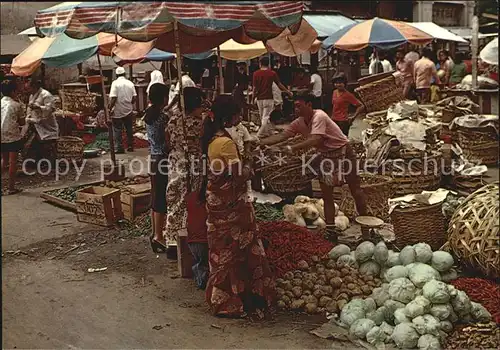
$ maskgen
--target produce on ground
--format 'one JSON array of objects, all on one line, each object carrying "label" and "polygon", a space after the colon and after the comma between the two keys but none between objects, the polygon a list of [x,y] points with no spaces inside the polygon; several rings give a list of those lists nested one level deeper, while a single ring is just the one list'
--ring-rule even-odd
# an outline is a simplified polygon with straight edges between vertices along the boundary
[{"label": "produce on ground", "polygon": [[151,234],[152,230],[151,215],[150,211],[146,211],[148,212],[143,213],[138,216],[132,221],[122,220],[118,223],[118,227],[123,230],[127,231],[128,235],[135,236],[148,236]]},{"label": "produce on ground", "polygon": [[[379,288],[374,289],[372,294],[365,300],[351,300],[340,312],[340,322],[350,330],[351,335],[370,342],[374,346],[380,346],[384,343],[394,342],[399,348],[409,348],[440,349],[456,321],[467,322],[489,322],[492,316],[483,305],[471,301],[466,293],[442,281],[444,276],[448,276],[454,263],[453,258],[449,253],[442,251],[433,251],[426,243],[420,243],[413,246],[406,246],[394,260],[394,251],[389,251],[383,242],[376,245],[367,241],[361,243],[356,249],[354,255],[356,262],[365,273],[371,273],[376,277],[379,273],[384,282]],[[392,334],[386,334],[385,340],[379,329],[372,329],[376,326],[381,326],[382,321],[394,327]],[[337,255],[341,247],[335,247],[330,254]],[[351,254],[343,254],[338,260],[344,257],[354,258]],[[367,320],[372,320],[375,324],[371,329],[367,329],[373,324]],[[375,301],[376,308],[374,311],[372,301]]]},{"label": "produce on ground", "polygon": [[130,192],[128,188],[125,186],[139,184],[148,183],[150,180],[148,176],[136,176],[133,178],[127,178],[121,181],[111,181],[107,180],[99,185],[102,187],[106,187],[110,188],[119,189],[124,192],[126,193]]},{"label": "produce on ground", "polygon": [[445,349],[496,349],[500,348],[500,329],[496,323],[491,322],[487,324],[483,324],[461,325],[456,328],[447,340],[445,347]]},{"label": "produce on ground", "polygon": [[[293,223],[299,226],[305,227],[308,225],[316,226],[320,228],[324,228],[326,227],[324,211],[324,201],[321,199],[313,199],[303,195],[295,197],[294,204],[283,206],[283,214],[286,221]],[[335,220],[335,226],[342,231],[347,229],[350,225],[349,220],[342,212],[340,212],[338,207],[335,203],[335,211],[336,215]]]},{"label": "produce on ground", "polygon": [[[46,193],[53,196],[75,204],[76,198],[76,192],[92,185],[86,185],[72,186],[60,189],[46,191]],[[104,187],[115,188],[119,188],[123,191],[127,192],[126,186],[128,185],[145,183],[150,181],[148,177],[144,176],[137,176],[133,178],[128,178],[122,181],[116,181],[118,182],[110,181],[105,181],[98,186]]]},{"label": "produce on ground", "polygon": [[450,283],[456,288],[465,292],[469,296],[472,301],[482,304],[492,315],[496,323],[500,324],[500,286],[493,282],[485,279],[477,278],[458,278]]},{"label": "produce on ground", "polygon": [[[304,260],[298,261],[298,269],[294,271],[289,271],[281,278],[277,279],[278,308],[297,311],[305,311],[312,314],[326,311],[330,313],[337,313],[342,310],[349,300],[354,299],[359,303],[365,303],[361,298],[368,296],[374,288],[381,285],[381,281],[369,275],[363,275],[356,269],[328,257],[321,259],[317,256],[313,256],[310,263]],[[372,328],[367,329],[366,325],[360,324],[355,334],[364,334]],[[370,311],[375,311],[376,305],[372,298]]]},{"label": "produce on ground", "polygon": [[87,187],[89,187],[89,185],[82,185],[78,186],[72,186],[60,189],[51,190],[44,192],[50,195],[61,199],[72,203],[75,203],[76,199],[76,192]]},{"label": "produce on ground", "polygon": [[323,256],[332,249],[333,244],[326,240],[320,235],[312,232],[307,229],[285,221],[279,221],[275,222],[266,222],[259,224],[259,233],[262,237],[268,260],[277,277],[283,277],[286,272],[297,270],[299,261],[303,260],[310,264],[312,256]]},{"label": "produce on ground", "polygon": [[[85,150],[92,149],[98,149],[108,151],[110,150],[109,137],[108,132],[104,132],[97,134],[93,142],[85,145],[84,148]],[[134,148],[138,149],[141,148],[145,148],[149,147],[148,141],[143,140],[134,136]],[[122,136],[123,138],[123,144],[128,148],[125,132]]]},{"label": "produce on ground", "polygon": [[282,221],[284,218],[283,214],[281,210],[272,205],[267,203],[265,204],[258,203],[254,203],[253,205],[254,207],[255,215],[258,221],[263,222],[278,221]]}]

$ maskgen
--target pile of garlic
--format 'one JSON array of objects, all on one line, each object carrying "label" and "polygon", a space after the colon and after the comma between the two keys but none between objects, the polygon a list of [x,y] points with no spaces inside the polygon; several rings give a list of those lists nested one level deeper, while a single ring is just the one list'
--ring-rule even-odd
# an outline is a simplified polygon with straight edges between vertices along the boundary
[{"label": "pile of garlic", "polygon": [[[324,209],[324,203],[323,199],[315,199],[300,195],[296,197],[293,205],[285,205],[283,208],[283,213],[286,221],[290,222],[299,226],[305,227],[311,225],[321,228],[326,228]],[[340,211],[338,205],[335,203],[335,226],[342,231],[347,229],[350,225],[349,219],[345,215],[344,213]]]}]

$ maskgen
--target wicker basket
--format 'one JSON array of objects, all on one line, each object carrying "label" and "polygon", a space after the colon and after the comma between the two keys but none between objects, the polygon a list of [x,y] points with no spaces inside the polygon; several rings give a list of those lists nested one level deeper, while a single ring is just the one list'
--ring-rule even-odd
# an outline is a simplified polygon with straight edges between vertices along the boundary
[{"label": "wicker basket", "polygon": [[464,153],[465,158],[472,162],[480,162],[480,164],[489,165],[495,165],[499,162],[498,143],[499,141],[496,132],[488,128],[466,128],[460,127],[458,130],[458,142]]},{"label": "wicker basket", "polygon": [[393,104],[404,100],[403,87],[397,85],[394,76],[390,76],[356,88],[355,91],[359,96],[365,107],[367,112],[380,111],[388,108]]},{"label": "wicker basket", "polygon": [[382,168],[382,173],[393,178],[393,183],[394,195],[399,196],[415,193],[420,193],[425,190],[435,190],[440,188],[442,171],[441,162],[441,153],[434,152],[430,154],[424,153],[409,153],[405,154],[399,159],[386,162]]},{"label": "wicker basket", "polygon": [[[361,182],[361,187],[365,195],[367,207],[367,215],[379,218],[385,221],[389,220],[389,212],[388,199],[393,197],[392,179],[390,177],[366,173],[364,174],[360,174]],[[340,197],[339,206],[341,211],[349,218],[355,218],[358,214],[356,209],[355,202],[352,196],[348,185],[344,185],[340,190]]]},{"label": "wicker basket", "polygon": [[[258,157],[254,158],[254,162],[262,167],[258,167],[255,169],[261,171],[264,184],[267,188],[274,192],[282,194],[292,193],[296,193],[311,187],[311,182],[317,175],[302,166],[303,162],[303,157],[313,156],[315,153],[313,149],[303,149],[292,155],[287,155],[280,159],[279,155],[264,152],[263,154],[269,163],[264,165],[259,163]],[[286,141],[284,144],[293,144],[303,141],[302,137]]]},{"label": "wicker basket", "polygon": [[72,136],[66,136],[58,139],[57,142],[57,159],[65,159],[69,162],[76,161],[74,162],[80,163],[83,161],[84,147],[84,142],[81,138]]},{"label": "wicker basket", "polygon": [[500,256],[499,233],[499,183],[497,182],[483,187],[469,196],[456,210],[450,222],[448,230],[448,240],[447,245],[460,260],[471,267],[478,269],[483,273],[493,278],[500,278]]},{"label": "wicker basket", "polygon": [[394,244],[401,249],[407,245],[411,245],[422,242],[430,245],[434,251],[441,248],[446,241],[446,231],[445,218],[442,212],[442,203],[438,203],[433,205],[420,205],[416,207],[400,208],[395,208],[390,215],[393,226],[396,239]]}]

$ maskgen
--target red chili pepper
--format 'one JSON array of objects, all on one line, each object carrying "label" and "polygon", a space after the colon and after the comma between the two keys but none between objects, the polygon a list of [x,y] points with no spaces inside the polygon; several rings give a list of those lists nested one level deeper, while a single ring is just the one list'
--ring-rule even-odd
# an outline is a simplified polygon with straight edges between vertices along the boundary
[{"label": "red chili pepper", "polygon": [[500,324],[500,286],[493,282],[485,279],[477,278],[459,278],[451,282],[456,288],[465,292],[472,301],[482,304],[492,315],[497,324]]},{"label": "red chili pepper", "polygon": [[277,277],[282,277],[286,272],[295,270],[299,261],[304,260],[310,263],[310,258],[315,255],[321,257],[328,253],[333,247],[332,243],[324,239],[321,235],[312,232],[307,229],[285,221],[269,222],[259,223],[259,233],[263,239],[267,242],[266,255],[271,266],[274,270]]}]

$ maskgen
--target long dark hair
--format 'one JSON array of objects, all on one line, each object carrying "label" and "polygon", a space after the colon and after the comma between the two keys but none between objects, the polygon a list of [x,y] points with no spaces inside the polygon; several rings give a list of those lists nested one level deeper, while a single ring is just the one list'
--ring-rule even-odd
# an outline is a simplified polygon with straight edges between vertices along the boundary
[{"label": "long dark hair", "polygon": [[200,88],[194,87],[187,87],[183,89],[185,107],[186,113],[190,113],[198,108],[202,107],[203,97],[203,93]]},{"label": "long dark hair", "polygon": [[[223,95],[217,97],[212,105],[211,110],[213,117],[206,117],[204,121],[203,132],[201,140],[201,144],[203,156],[208,165],[208,151],[209,145],[212,140],[219,131],[224,131],[227,124],[232,120],[234,116],[241,112],[239,107],[231,96],[227,95]],[[206,198],[206,190],[208,182],[207,174],[208,170],[206,170],[199,196],[200,202],[205,202]]]},{"label": "long dark hair", "polygon": [[158,83],[154,83],[150,88],[149,95],[149,99],[152,105],[146,110],[144,120],[146,124],[151,125],[156,121],[160,114],[160,110],[163,106],[168,93],[168,89],[165,84]]}]

